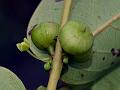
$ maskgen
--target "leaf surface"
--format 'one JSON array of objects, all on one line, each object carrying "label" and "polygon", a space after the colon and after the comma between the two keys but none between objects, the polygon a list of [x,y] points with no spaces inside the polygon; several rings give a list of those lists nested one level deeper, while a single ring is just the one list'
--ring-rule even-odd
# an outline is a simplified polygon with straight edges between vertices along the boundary
[{"label": "leaf surface", "polygon": [[120,67],[118,67],[118,68],[114,70],[110,73],[104,77],[92,86],[91,90],[120,90]]},{"label": "leaf surface", "polygon": [[[107,28],[107,30],[99,35],[95,38],[93,47],[94,53],[91,60],[92,62],[89,67],[84,68],[82,69],[74,68],[69,65],[68,66],[68,71],[64,71],[67,73],[63,73],[62,76],[62,80],[68,83],[73,84],[78,84],[87,83],[92,81],[101,76],[103,72],[104,72],[113,66],[120,62],[120,58],[112,55],[111,50],[113,48],[120,48],[120,29],[119,31],[120,25],[120,20],[116,20],[118,21],[113,22],[113,26],[117,27],[118,29],[111,27]],[[91,28],[92,32],[97,28],[104,24],[105,22],[114,16],[120,13],[120,0],[114,0],[116,1],[110,0],[73,0],[73,3],[71,12],[69,20],[81,21],[86,24]],[[30,39],[30,37],[29,33],[31,29],[33,26],[42,22],[56,22],[60,24],[60,21],[62,14],[64,3],[64,1],[62,0],[43,0],[38,6],[33,15],[28,26],[27,35],[28,39]],[[49,56],[48,55],[47,53],[39,53],[42,55],[43,59],[47,59],[45,58]],[[81,72],[85,73],[86,77],[84,79],[80,78],[81,74]],[[40,51],[36,49],[32,50],[34,53],[38,51]],[[73,73],[74,75],[71,74]]]},{"label": "leaf surface", "polygon": [[3,67],[0,67],[0,90],[26,90],[22,82],[14,73],[7,69]]}]

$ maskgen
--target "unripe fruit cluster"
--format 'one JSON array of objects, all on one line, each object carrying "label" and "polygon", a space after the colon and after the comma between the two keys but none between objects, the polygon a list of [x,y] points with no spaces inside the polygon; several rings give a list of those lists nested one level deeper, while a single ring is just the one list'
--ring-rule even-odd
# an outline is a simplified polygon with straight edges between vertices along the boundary
[{"label": "unripe fruit cluster", "polygon": [[55,45],[56,40],[55,42],[55,40],[59,34],[60,42],[62,47],[65,52],[66,53],[70,55],[77,56],[82,55],[89,51],[90,51],[91,47],[92,49],[93,41],[94,39],[89,27],[84,24],[80,22],[73,21],[69,21],[62,27],[64,28],[60,28],[60,26],[56,23],[46,22],[48,23],[42,23],[38,25],[34,28],[33,29],[31,34],[31,38],[36,47],[43,50],[49,50],[47,49],[51,46],[54,47]]}]

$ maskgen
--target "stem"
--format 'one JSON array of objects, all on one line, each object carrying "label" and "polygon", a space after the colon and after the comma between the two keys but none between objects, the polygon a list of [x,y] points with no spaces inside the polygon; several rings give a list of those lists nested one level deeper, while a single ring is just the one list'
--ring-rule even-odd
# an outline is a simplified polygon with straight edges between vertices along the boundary
[{"label": "stem", "polygon": [[[57,84],[60,77],[60,76],[62,69],[63,64],[62,61],[62,50],[59,39],[59,36],[58,36],[56,44],[55,52],[53,60],[53,65],[50,76],[48,84],[47,90],[56,90]],[[64,0],[64,9],[61,21],[61,29],[68,20],[71,6],[72,2],[72,0]]]},{"label": "stem", "polygon": [[112,22],[116,21],[116,20],[120,19],[120,14],[114,16],[104,24],[96,29],[93,33],[94,38],[96,36],[107,29],[110,25],[111,27]]},{"label": "stem", "polygon": [[62,61],[62,51],[59,41],[59,39],[56,44],[55,57],[54,55],[53,61],[53,65],[50,76],[48,84],[47,90],[56,90],[58,80],[59,80],[62,68],[62,64],[63,66]]},{"label": "stem", "polygon": [[71,7],[72,1],[73,0],[64,0],[64,8],[63,15],[61,21],[61,28],[65,25],[68,20]]}]

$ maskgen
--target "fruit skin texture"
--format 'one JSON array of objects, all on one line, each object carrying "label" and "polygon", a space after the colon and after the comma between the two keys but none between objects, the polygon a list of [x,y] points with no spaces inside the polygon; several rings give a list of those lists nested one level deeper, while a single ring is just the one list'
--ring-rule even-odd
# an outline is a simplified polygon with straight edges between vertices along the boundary
[{"label": "fruit skin texture", "polygon": [[71,55],[81,55],[85,53],[91,49],[93,44],[94,39],[89,27],[84,24],[80,22],[73,21],[69,21],[69,22],[65,24],[60,33],[60,41],[61,45],[65,52],[66,52]]},{"label": "fruit skin texture", "polygon": [[43,50],[44,49],[48,49],[48,48],[51,44],[53,46],[55,44],[55,40],[58,34],[59,30],[59,25],[57,23],[51,22],[45,22],[47,23],[42,23],[36,26],[36,27],[32,29],[31,34],[31,38],[33,42],[36,47]]}]

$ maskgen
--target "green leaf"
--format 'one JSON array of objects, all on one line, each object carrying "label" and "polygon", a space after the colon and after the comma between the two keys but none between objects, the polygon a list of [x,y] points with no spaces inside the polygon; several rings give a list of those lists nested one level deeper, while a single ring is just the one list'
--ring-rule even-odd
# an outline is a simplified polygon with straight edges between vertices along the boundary
[{"label": "green leaf", "polygon": [[[90,66],[86,68],[84,68],[85,70],[90,71],[101,71],[106,70],[115,66],[120,62],[120,58],[118,57],[113,56],[109,50],[109,52],[105,52],[101,50],[102,51],[94,51],[92,58],[92,62]],[[112,64],[113,63],[115,64]]]},{"label": "green leaf", "polygon": [[70,65],[69,64],[68,68],[64,68],[63,73],[61,77],[61,80],[65,82],[66,83],[75,85],[84,84],[88,83],[95,80],[99,77],[105,73],[105,71],[97,71],[99,72],[93,71],[89,71],[82,69],[74,67]]},{"label": "green leaf", "polygon": [[89,87],[93,84],[88,83],[90,84],[78,85],[69,85],[69,89],[67,90],[90,90],[90,88]]},{"label": "green leaf", "polygon": [[[68,65],[68,70],[64,69],[62,76],[62,80],[70,84],[82,84],[87,83],[93,81],[98,78],[102,76],[104,72],[110,68],[111,68],[117,64],[119,61],[120,63],[120,58],[112,55],[111,50],[113,48],[120,48],[120,30],[116,30],[115,28],[111,27],[110,27],[104,32],[103,32],[95,38],[93,48],[94,53],[91,59],[91,64],[87,67],[81,68],[76,68],[70,65]],[[111,0],[73,0],[73,3],[70,18],[69,17],[70,20],[81,21],[86,24],[91,28],[92,32],[97,28],[104,24],[104,23],[115,15],[117,15],[120,11],[119,6],[120,8],[120,0],[115,1]],[[55,22],[60,24],[60,21],[63,9],[64,1],[62,0],[58,1],[54,0],[43,0],[38,6],[33,15],[28,26],[27,35],[27,37],[30,41],[30,34],[29,36],[30,31],[33,27],[33,26],[42,22]],[[48,54],[42,52],[36,48],[31,43],[31,50],[42,59],[46,59],[48,58]],[[118,19],[117,21],[113,22],[113,26],[119,28],[120,22]],[[82,78],[81,77],[81,73],[84,73],[85,75],[84,79]],[[112,63],[116,63],[114,64],[112,66]]]},{"label": "green leaf", "polygon": [[26,90],[22,82],[14,73],[7,69],[3,67],[0,67],[0,90]]},{"label": "green leaf", "polygon": [[118,67],[118,68],[114,70],[110,73],[97,82],[92,86],[91,90],[119,90],[120,88],[120,67]]}]

